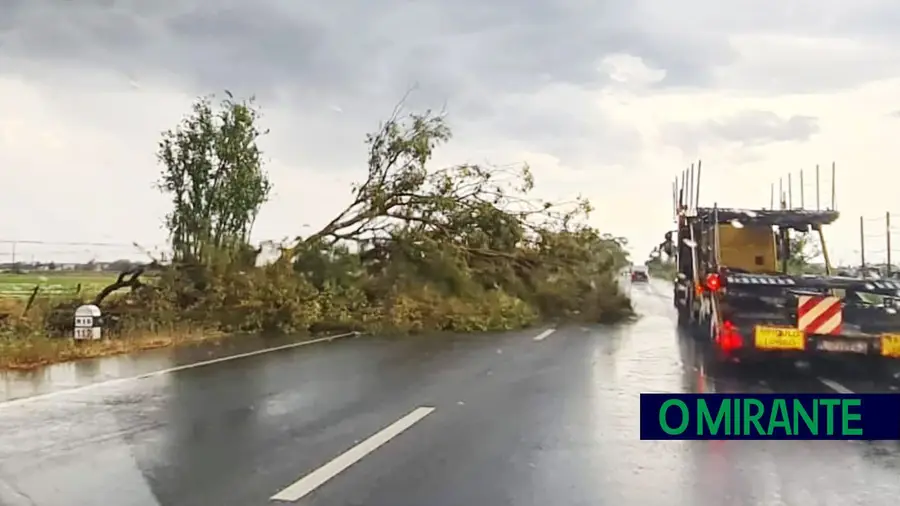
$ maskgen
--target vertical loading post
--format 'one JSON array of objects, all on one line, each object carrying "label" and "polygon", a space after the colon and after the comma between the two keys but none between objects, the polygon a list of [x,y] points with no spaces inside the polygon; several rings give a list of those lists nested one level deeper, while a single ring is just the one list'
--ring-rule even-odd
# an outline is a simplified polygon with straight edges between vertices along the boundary
[{"label": "vertical loading post", "polygon": [[688,208],[693,210],[694,204],[693,206],[694,198],[694,164],[692,163],[689,169],[689,175],[688,182],[689,180],[688,201]]},{"label": "vertical loading post", "polygon": [[832,182],[831,205],[831,211],[837,211],[836,202],[836,166],[835,162],[832,162],[832,177],[831,184]]},{"label": "vertical loading post", "polygon": [[696,183],[695,200],[694,205],[695,203],[695,208],[699,208],[700,189],[701,171],[702,161],[698,159],[697,166],[697,173],[696,175],[697,179]]},{"label": "vertical loading post", "polygon": [[860,216],[859,224],[860,236],[860,266],[862,277],[866,277],[865,268],[866,270],[865,249],[865,242],[864,221],[864,217]]},{"label": "vertical loading post", "polygon": [[890,277],[892,273],[892,266],[891,243],[891,216],[888,210],[885,215],[886,229],[886,276]]},{"label": "vertical loading post", "polygon": [[714,240],[714,253],[713,257],[715,264],[714,268],[717,272],[721,264],[720,263],[720,236],[719,232],[720,228],[719,220],[718,207],[717,203],[714,203],[713,212]]}]

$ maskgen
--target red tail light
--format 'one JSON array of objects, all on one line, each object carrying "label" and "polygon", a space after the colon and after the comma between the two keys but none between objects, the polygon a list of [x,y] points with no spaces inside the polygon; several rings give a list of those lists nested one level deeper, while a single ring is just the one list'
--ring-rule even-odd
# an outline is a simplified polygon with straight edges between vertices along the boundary
[{"label": "red tail light", "polygon": [[721,281],[720,277],[718,273],[710,273],[706,278],[706,288],[712,292],[717,292],[721,287]]},{"label": "red tail light", "polygon": [[722,350],[727,352],[741,348],[744,344],[743,339],[738,330],[731,321],[725,320],[722,324],[715,339]]}]

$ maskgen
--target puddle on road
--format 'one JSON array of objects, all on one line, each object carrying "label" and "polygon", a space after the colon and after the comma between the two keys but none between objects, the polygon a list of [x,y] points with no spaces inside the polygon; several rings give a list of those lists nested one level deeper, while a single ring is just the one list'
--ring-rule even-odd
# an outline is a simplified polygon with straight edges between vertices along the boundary
[{"label": "puddle on road", "polygon": [[30,371],[0,371],[0,402],[54,392],[122,378],[129,378],[184,365],[282,345],[305,339],[299,336],[293,336],[274,338],[265,338],[257,336],[236,336],[216,342],[207,342],[192,346],[151,350],[132,355],[122,355],[57,364]]},{"label": "puddle on road", "polygon": [[[631,484],[627,487],[619,486],[622,504],[719,504],[730,502],[758,505],[811,504],[889,504],[900,492],[900,482],[896,481],[898,446],[835,441],[639,441],[639,394],[651,392],[763,392],[768,390],[760,378],[783,382],[791,379],[752,374],[710,378],[704,372],[704,360],[699,344],[679,335],[670,298],[656,296],[656,286],[647,291],[633,294],[637,310],[643,315],[640,321],[623,329],[612,352],[598,355],[593,374],[598,392],[597,409],[614,414],[605,420],[614,426],[615,440],[606,442],[605,451],[619,456],[621,465],[611,469],[610,484]],[[782,384],[777,391],[792,391],[798,384]]]},{"label": "puddle on road", "polygon": [[[640,319],[632,325],[620,327],[614,336],[597,336],[604,345],[594,350],[592,370],[597,416],[607,428],[606,434],[611,435],[603,443],[604,454],[617,455],[621,465],[606,468],[605,487],[620,504],[680,504],[690,503],[691,492],[685,490],[684,484],[691,482],[692,469],[684,463],[690,461],[689,443],[681,441],[641,441],[638,420],[640,420],[639,397],[641,393],[666,392],[690,392],[695,390],[692,357],[681,349],[676,327],[669,313],[672,309],[671,302],[655,292],[651,285],[633,289],[632,294]],[[607,345],[609,339],[615,340]]]}]

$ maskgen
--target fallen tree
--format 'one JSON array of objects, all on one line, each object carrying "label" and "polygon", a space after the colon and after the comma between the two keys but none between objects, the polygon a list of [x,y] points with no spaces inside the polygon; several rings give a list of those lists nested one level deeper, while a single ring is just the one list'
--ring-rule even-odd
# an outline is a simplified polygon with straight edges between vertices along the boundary
[{"label": "fallen tree", "polygon": [[[592,206],[581,197],[569,202],[547,202],[533,197],[534,178],[528,166],[487,166],[467,164],[435,169],[428,166],[435,150],[452,138],[444,115],[395,113],[367,138],[369,150],[366,178],[355,186],[348,206],[316,232],[283,244],[277,262],[257,267],[258,249],[248,245],[252,225],[270,190],[255,142],[260,135],[252,102],[234,102],[230,94],[216,113],[205,98],[177,129],[164,135],[158,156],[164,168],[160,188],[173,199],[172,210],[167,219],[174,255],[147,283],[140,267],[125,272],[92,300],[117,322],[112,332],[122,336],[176,331],[185,328],[230,332],[290,333],[329,330],[424,332],[433,330],[474,331],[523,327],[542,320],[573,319],[592,322],[615,322],[632,315],[630,301],[618,289],[617,274],[628,262],[625,239],[602,233],[586,224]],[[71,309],[77,301],[68,301],[6,319],[0,329],[10,340],[19,334],[60,335],[72,323],[47,316]]]},{"label": "fallen tree", "polygon": [[[285,249],[282,260],[292,262],[296,270],[315,282],[316,289],[347,284],[347,272],[360,272],[356,280],[365,292],[368,301],[387,300],[399,293],[427,289],[443,297],[480,300],[492,292],[505,294],[535,311],[535,317],[578,317],[606,321],[618,319],[631,310],[627,300],[617,295],[615,273],[627,263],[624,239],[602,234],[585,224],[592,207],[585,199],[555,204],[531,197],[535,182],[529,166],[497,166],[461,165],[434,170],[426,167],[435,149],[451,138],[444,116],[429,113],[401,116],[397,110],[369,139],[368,177],[356,187],[350,205],[319,230]],[[323,269],[331,260],[350,254],[346,242],[354,245],[357,269],[348,269],[344,259],[342,269]]]}]

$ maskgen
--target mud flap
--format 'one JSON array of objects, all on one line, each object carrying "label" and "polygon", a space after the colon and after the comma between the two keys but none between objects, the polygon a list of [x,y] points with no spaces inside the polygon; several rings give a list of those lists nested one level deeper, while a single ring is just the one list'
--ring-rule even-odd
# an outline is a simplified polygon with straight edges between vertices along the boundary
[{"label": "mud flap", "polygon": [[710,319],[702,322],[702,326],[700,330],[703,340],[708,344],[710,356],[710,368],[718,375],[722,375],[730,371],[732,372],[744,365],[743,362],[732,354],[723,350],[720,346],[717,340],[717,330],[715,321]]},{"label": "mud flap", "polygon": [[677,324],[681,327],[685,328],[689,327],[691,322],[689,317],[688,310],[683,306],[677,306]]}]

